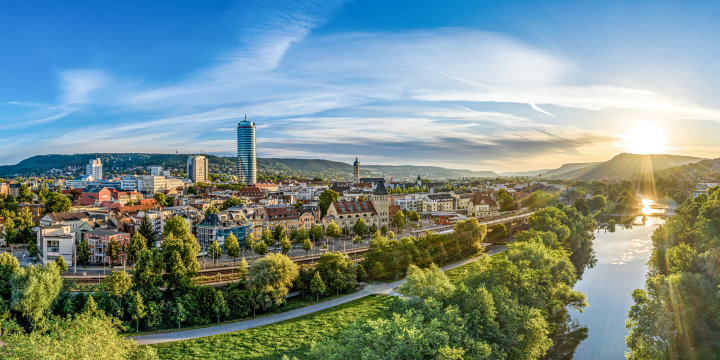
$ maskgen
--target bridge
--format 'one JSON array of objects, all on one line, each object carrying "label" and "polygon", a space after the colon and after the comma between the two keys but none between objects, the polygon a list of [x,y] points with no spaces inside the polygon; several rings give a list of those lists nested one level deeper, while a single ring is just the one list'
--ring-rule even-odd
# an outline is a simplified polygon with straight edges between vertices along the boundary
[{"label": "bridge", "polygon": [[[510,223],[510,226],[514,228],[525,224],[526,221],[535,211],[521,211],[523,212],[509,214],[498,217],[478,219],[479,224],[487,226],[488,232],[492,232],[491,227],[496,224],[501,223]],[[427,232],[434,234],[451,234],[454,230],[454,225],[441,225],[428,228],[416,229],[411,230],[409,234],[416,238],[425,236]]]}]

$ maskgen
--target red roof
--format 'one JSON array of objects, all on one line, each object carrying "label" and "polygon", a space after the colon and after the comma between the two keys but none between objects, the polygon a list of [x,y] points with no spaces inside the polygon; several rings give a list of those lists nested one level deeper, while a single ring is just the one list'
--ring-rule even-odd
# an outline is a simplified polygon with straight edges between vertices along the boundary
[{"label": "red roof", "polygon": [[374,215],[377,215],[377,212],[374,208],[374,204],[370,201],[357,201],[353,202],[334,202],[333,205],[338,215],[357,213],[370,212]]},{"label": "red roof", "polygon": [[269,220],[293,219],[297,219],[298,215],[296,210],[293,206],[285,207],[276,207],[266,207],[265,210]]}]

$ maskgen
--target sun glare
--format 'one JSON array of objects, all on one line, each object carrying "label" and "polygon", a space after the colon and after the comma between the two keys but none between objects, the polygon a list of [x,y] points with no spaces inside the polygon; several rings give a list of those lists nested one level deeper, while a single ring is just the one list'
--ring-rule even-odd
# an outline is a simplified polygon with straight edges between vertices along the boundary
[{"label": "sun glare", "polygon": [[665,134],[662,128],[658,125],[650,123],[646,123],[632,128],[628,133],[624,135],[624,145],[631,153],[638,154],[655,154],[663,152],[666,148],[665,144],[666,140]]}]

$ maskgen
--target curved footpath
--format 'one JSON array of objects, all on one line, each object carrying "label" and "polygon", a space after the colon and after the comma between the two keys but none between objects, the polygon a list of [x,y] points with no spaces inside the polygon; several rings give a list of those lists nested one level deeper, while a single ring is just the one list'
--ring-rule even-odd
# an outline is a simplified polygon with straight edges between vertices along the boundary
[{"label": "curved footpath", "polygon": [[[281,313],[254,319],[204,328],[183,331],[131,337],[128,338],[135,341],[140,345],[145,345],[186,340],[228,333],[268,325],[302,316],[330,308],[373,294],[391,294],[398,287],[403,284],[404,279],[389,284],[371,285],[366,286],[363,290],[355,293],[309,306]],[[486,254],[471,258],[449,265],[442,267],[443,272],[475,261]],[[494,255],[502,252],[506,250],[506,246],[499,246],[488,251],[487,255]]]}]

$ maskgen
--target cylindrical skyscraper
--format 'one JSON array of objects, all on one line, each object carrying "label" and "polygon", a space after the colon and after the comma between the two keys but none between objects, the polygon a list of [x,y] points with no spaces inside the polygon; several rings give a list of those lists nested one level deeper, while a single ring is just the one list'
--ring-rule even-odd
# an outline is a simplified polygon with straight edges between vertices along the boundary
[{"label": "cylindrical skyscraper", "polygon": [[256,183],[256,131],[255,124],[247,121],[247,117],[245,115],[245,121],[238,123],[237,134],[237,152],[238,160],[239,182],[244,183],[248,185],[252,185]]}]

